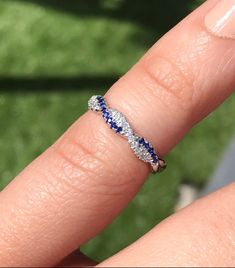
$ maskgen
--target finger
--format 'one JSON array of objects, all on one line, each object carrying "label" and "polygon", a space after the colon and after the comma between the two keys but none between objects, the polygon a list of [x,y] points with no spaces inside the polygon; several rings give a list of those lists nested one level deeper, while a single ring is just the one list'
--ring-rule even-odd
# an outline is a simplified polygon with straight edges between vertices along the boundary
[{"label": "finger", "polygon": [[[104,123],[102,118],[90,111],[71,127],[56,144],[50,148],[18,176],[1,194],[0,215],[5,215],[0,224],[0,258],[5,266],[14,265],[48,266],[59,262],[58,257],[63,258],[80,245],[95,235],[107,225],[126,205],[138,190],[146,178],[149,172],[149,167],[134,156],[126,141],[111,131]],[[157,149],[160,155],[167,153],[194,124],[208,113],[231,93],[235,83],[234,71],[235,65],[235,48],[233,40],[224,39],[214,36],[206,30],[204,23],[205,14],[219,1],[211,0],[191,15],[162,39],[125,76],[112,87],[107,96],[110,106],[116,108],[125,114],[133,126],[136,132],[150,140]]]},{"label": "finger", "polygon": [[178,213],[168,218],[139,240],[115,256],[104,262],[99,265],[101,267],[190,267],[234,267],[235,265],[235,210],[235,183],[221,190],[197,201],[188,207],[182,210]]}]

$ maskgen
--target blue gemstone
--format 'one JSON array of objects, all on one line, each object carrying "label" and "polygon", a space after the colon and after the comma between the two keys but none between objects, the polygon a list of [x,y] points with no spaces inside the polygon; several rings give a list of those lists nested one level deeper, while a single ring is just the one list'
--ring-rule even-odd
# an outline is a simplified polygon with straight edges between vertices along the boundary
[{"label": "blue gemstone", "polygon": [[155,156],[155,158],[153,158],[153,162],[156,163],[158,162],[158,160]]},{"label": "blue gemstone", "polygon": [[117,130],[118,134],[119,133],[122,131],[122,127],[118,127]]},{"label": "blue gemstone", "polygon": [[108,118],[107,117],[103,117],[106,123],[107,121],[108,123]]},{"label": "blue gemstone", "polygon": [[145,143],[146,150],[147,148],[149,151],[150,147],[149,143]]},{"label": "blue gemstone", "polygon": [[115,122],[114,124],[113,122],[112,127],[113,129],[117,129],[118,128]]},{"label": "blue gemstone", "polygon": [[156,154],[152,155],[151,156],[153,160],[157,160],[157,158]]}]

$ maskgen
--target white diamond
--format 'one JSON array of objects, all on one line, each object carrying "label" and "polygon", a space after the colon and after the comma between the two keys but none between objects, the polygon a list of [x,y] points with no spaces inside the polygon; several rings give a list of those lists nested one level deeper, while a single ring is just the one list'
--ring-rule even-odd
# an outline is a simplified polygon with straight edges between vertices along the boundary
[{"label": "white diamond", "polygon": [[112,119],[117,125],[117,126],[122,128],[122,132],[121,130],[120,134],[125,136],[128,137],[133,135],[133,131],[130,125],[127,120],[123,114],[113,109],[109,109],[109,112]]},{"label": "white diamond", "polygon": [[138,158],[145,162],[152,162],[152,157],[150,153],[148,151],[143,145],[139,143],[139,140],[142,138],[136,135],[131,135],[133,136],[128,137],[128,141],[130,145],[130,146]]},{"label": "white diamond", "polygon": [[97,97],[99,96],[93,96],[89,99],[88,104],[88,108],[93,111],[101,111],[101,110]]}]

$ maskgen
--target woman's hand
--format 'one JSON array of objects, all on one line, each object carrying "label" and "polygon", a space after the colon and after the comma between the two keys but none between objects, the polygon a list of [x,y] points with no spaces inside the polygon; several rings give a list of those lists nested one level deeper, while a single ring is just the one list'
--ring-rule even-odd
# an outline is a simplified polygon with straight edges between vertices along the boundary
[{"label": "woman's hand", "polygon": [[[77,121],[60,139],[16,177],[0,194],[0,266],[55,266],[85,242],[96,235],[113,220],[135,195],[148,176],[149,166],[135,157],[127,142],[109,129],[101,117],[89,111]],[[191,128],[196,123],[214,109],[230,95],[235,87],[235,0],[209,0],[157,42],[137,64],[109,90],[106,96],[111,107],[116,108],[127,116],[137,133],[147,138],[154,146],[161,156],[169,152]],[[231,185],[202,199],[167,219],[142,238],[126,249],[99,265],[102,266],[235,266],[235,185]],[[92,263],[79,253],[73,253],[70,257],[64,260],[62,264],[80,266]],[[197,161],[207,161],[202,157]]]}]

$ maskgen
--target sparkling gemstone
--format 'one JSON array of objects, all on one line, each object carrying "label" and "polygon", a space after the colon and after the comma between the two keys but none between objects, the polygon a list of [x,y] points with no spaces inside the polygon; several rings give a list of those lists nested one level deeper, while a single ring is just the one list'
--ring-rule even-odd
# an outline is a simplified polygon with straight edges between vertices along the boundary
[{"label": "sparkling gemstone", "polygon": [[117,128],[119,128],[120,134],[121,134],[127,137],[131,135],[133,135],[133,131],[130,125],[127,120],[123,114],[113,109],[109,109],[110,117],[111,117],[113,122],[116,124]]},{"label": "sparkling gemstone", "polygon": [[[154,163],[156,160],[157,162],[157,157],[155,153],[156,152],[151,153],[147,147],[146,149],[146,144],[143,138],[140,137],[134,134],[128,138],[128,141],[132,149],[139,159],[140,159],[145,162]],[[151,146],[149,142],[148,144],[150,146]],[[143,143],[144,141],[144,145]]]},{"label": "sparkling gemstone", "polygon": [[150,149],[150,145],[147,141],[147,144],[145,141],[145,146],[149,151]]},{"label": "sparkling gemstone", "polygon": [[101,107],[99,103],[99,100],[100,96],[93,96],[89,99],[88,104],[88,108],[93,111],[101,111]]}]

